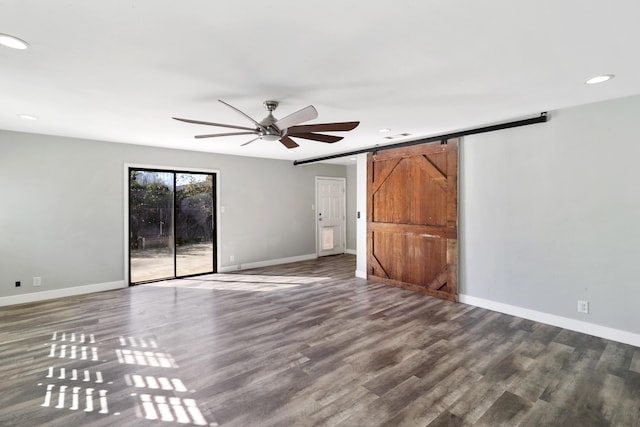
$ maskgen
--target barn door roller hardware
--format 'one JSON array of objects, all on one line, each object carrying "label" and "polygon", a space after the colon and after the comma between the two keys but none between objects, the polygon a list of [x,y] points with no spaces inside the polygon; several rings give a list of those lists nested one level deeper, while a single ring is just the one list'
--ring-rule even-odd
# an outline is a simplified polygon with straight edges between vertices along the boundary
[{"label": "barn door roller hardware", "polygon": [[525,126],[534,124],[547,122],[549,118],[547,112],[543,112],[537,117],[487,126],[445,134],[409,141],[386,145],[377,145],[372,147],[341,153],[326,156],[294,161],[294,165],[300,165],[355,155],[364,153],[375,152],[385,150],[405,147],[439,141],[444,145],[448,139],[457,138],[470,135],[491,132],[506,129]]}]

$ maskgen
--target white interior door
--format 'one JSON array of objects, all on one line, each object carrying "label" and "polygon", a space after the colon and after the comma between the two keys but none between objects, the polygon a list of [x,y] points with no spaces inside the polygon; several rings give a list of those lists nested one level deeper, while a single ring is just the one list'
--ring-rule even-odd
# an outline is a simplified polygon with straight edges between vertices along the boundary
[{"label": "white interior door", "polygon": [[316,177],[316,202],[317,210],[316,214],[317,234],[317,252],[318,256],[325,256],[345,253],[346,227],[346,193],[345,195],[346,181],[344,178],[328,178]]}]

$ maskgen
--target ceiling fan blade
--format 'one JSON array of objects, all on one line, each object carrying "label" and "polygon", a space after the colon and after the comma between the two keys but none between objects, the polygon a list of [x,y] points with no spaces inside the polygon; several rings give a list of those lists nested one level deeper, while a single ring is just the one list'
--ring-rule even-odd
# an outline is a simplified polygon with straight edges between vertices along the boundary
[{"label": "ceiling fan blade", "polygon": [[264,126],[243,112],[237,108],[219,99],[217,100],[222,103],[240,114],[251,121],[253,123],[259,128],[264,130],[265,128]]},{"label": "ceiling fan blade", "polygon": [[196,135],[195,138],[202,139],[200,138],[220,137],[228,136],[243,135],[256,134],[255,130],[254,132],[234,132],[230,133],[214,134]]},{"label": "ceiling fan blade", "polygon": [[299,146],[297,143],[287,136],[282,136],[284,137],[280,138],[280,142],[286,147],[289,149],[291,149],[295,148]]},{"label": "ceiling fan blade", "polygon": [[283,130],[295,125],[317,118],[318,116],[317,110],[311,105],[288,115],[278,120],[274,124],[278,129]]},{"label": "ceiling fan blade", "polygon": [[255,138],[247,142],[240,145],[241,146],[245,146],[257,140],[258,139],[260,138],[258,137]]},{"label": "ceiling fan blade", "polygon": [[180,121],[189,123],[207,125],[221,127],[251,131],[255,131],[255,129],[246,127],[232,125],[209,122],[196,120],[173,117],[172,118],[179,121]]},{"label": "ceiling fan blade", "polygon": [[359,122],[344,122],[334,123],[314,124],[295,126],[289,128],[288,131],[289,134],[294,133],[323,132],[342,131],[348,131],[352,130],[359,125]]},{"label": "ceiling fan blade", "polygon": [[339,141],[343,139],[343,137],[328,135],[312,133],[299,133],[288,133],[287,135],[291,137],[300,138],[328,143],[334,143]]}]

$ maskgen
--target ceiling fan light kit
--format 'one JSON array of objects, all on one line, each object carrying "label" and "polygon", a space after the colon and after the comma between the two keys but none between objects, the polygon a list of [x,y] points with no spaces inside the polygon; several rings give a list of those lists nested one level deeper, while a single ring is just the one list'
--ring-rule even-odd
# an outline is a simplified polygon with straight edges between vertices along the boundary
[{"label": "ceiling fan light kit", "polygon": [[316,132],[339,132],[352,130],[359,125],[359,121],[303,125],[298,124],[317,118],[318,114],[316,108],[310,105],[280,119],[274,117],[273,112],[279,105],[278,101],[269,100],[262,102],[269,115],[259,122],[235,107],[221,100],[217,100],[232,109],[253,123],[255,128],[173,117],[173,119],[189,123],[229,128],[240,130],[236,132],[212,134],[198,135],[194,137],[199,139],[204,138],[243,135],[256,135],[253,139],[240,145],[245,146],[257,140],[272,141],[279,140],[288,150],[300,146],[291,137],[327,143],[334,143],[343,139],[343,137],[323,134]]}]

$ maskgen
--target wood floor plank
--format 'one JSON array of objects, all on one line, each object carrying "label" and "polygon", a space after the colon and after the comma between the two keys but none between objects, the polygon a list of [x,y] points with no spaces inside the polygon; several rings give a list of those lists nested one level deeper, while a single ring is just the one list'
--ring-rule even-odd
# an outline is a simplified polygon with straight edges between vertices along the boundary
[{"label": "wood floor plank", "polygon": [[475,424],[476,426],[489,427],[507,425],[517,425],[526,414],[531,407],[531,403],[522,398],[507,391],[505,391],[491,406]]},{"label": "wood floor plank", "polygon": [[[457,369],[453,374],[446,377],[434,387],[428,391],[424,391],[421,396],[411,402],[403,409],[383,424],[385,427],[428,425],[435,422],[437,424],[450,419],[464,421],[463,419],[452,414],[447,410],[450,406],[469,390],[472,386],[481,376],[475,373],[462,369]],[[445,413],[446,417],[440,418]]]},{"label": "wood floor plank", "polygon": [[633,358],[629,369],[634,372],[640,374],[640,350],[635,350],[633,354]]},{"label": "wood floor plank", "polygon": [[640,426],[640,352],[638,348],[462,304],[458,304],[353,277],[356,257],[345,255],[233,273],[205,275],[138,286],[125,289],[0,308],[0,426],[185,426],[519,426]]}]

